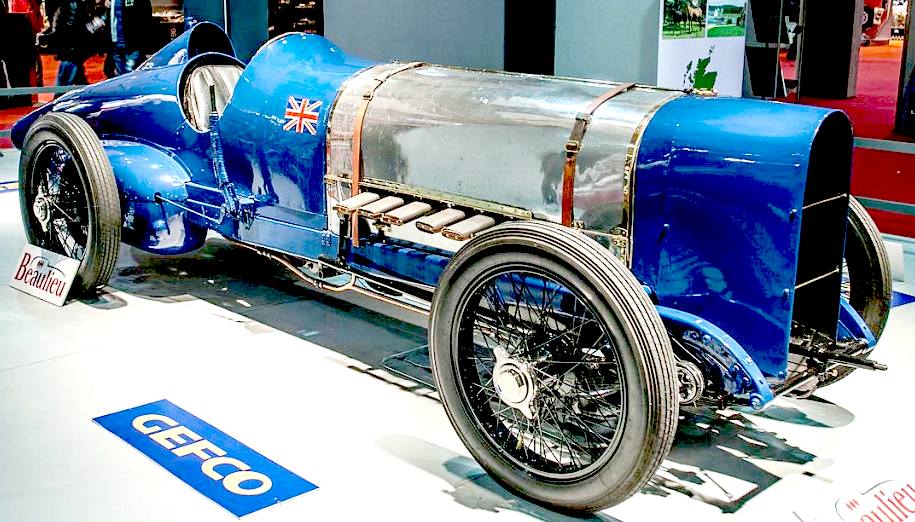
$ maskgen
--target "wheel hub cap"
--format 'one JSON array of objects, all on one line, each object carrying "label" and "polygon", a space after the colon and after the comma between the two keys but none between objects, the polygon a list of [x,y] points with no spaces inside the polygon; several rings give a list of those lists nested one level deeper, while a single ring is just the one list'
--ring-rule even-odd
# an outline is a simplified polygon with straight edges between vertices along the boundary
[{"label": "wheel hub cap", "polygon": [[40,224],[43,230],[47,232],[50,221],[51,213],[51,205],[49,199],[43,194],[39,194],[35,199],[33,203],[32,210],[36,219]]},{"label": "wheel hub cap", "polygon": [[502,348],[496,348],[494,352],[496,357],[496,362],[493,373],[493,379],[498,396],[506,405],[519,411],[527,418],[532,420],[535,416],[533,406],[536,389],[535,383],[530,373],[528,365],[510,358]]}]

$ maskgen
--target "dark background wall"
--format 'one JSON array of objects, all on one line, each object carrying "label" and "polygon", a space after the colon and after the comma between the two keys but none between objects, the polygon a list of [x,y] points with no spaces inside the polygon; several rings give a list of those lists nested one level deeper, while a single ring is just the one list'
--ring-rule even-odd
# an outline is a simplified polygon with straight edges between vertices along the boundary
[{"label": "dark background wall", "polygon": [[[611,2],[604,0],[444,0],[332,0],[324,4],[324,35],[348,53],[378,61],[416,60],[470,67],[609,79],[654,84],[657,78],[657,45],[659,30],[659,1]],[[229,30],[240,56],[247,60],[267,38],[267,0],[229,0]],[[187,15],[224,25],[223,2],[218,0],[185,0]]]},{"label": "dark background wall", "polygon": [[505,0],[505,33],[504,54],[505,58],[504,69],[515,72],[552,75],[554,71],[556,4],[556,0],[542,0],[535,2],[527,0]]},{"label": "dark background wall", "polygon": [[656,0],[618,1],[596,0],[556,0],[555,74],[561,75],[637,82],[652,85],[657,83],[658,43],[660,27],[660,3]]},{"label": "dark background wall", "polygon": [[246,60],[250,59],[253,55],[268,38],[268,17],[267,0],[229,0],[229,19],[230,35],[236,47],[236,51],[241,59]]},{"label": "dark background wall", "polygon": [[184,0],[184,6],[185,16],[194,18],[200,21],[208,21],[219,24],[221,26],[225,27],[224,18],[223,2],[218,0]]},{"label": "dark background wall", "polygon": [[504,65],[505,0],[333,0],[324,2],[325,36],[350,54],[381,61],[400,60],[417,60],[461,66],[502,69]]},{"label": "dark background wall", "polygon": [[[229,0],[229,25],[228,29],[240,59],[248,60],[267,38],[267,0]],[[184,0],[185,15],[201,21],[208,21],[216,23],[225,28],[224,2],[219,0]]]}]

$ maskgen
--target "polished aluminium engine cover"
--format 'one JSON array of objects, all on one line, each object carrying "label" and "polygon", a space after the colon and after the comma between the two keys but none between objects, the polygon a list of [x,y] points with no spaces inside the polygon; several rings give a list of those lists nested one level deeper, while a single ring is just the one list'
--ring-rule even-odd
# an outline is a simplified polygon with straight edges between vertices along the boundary
[{"label": "polished aluminium engine cover", "polygon": [[[596,98],[619,84],[603,81],[549,77],[424,65],[391,76],[374,92],[363,123],[361,187],[386,189],[464,205],[517,217],[531,217],[561,223],[562,177],[566,143],[578,115]],[[594,114],[582,144],[575,181],[574,206],[575,225],[592,232],[626,238],[630,227],[629,202],[640,135],[654,113],[666,103],[683,93],[638,86],[604,103]],[[330,116],[327,181],[344,185],[338,198],[349,197],[348,182],[352,174],[353,134],[357,112],[373,80],[402,65],[386,64],[369,68],[345,82]]]}]

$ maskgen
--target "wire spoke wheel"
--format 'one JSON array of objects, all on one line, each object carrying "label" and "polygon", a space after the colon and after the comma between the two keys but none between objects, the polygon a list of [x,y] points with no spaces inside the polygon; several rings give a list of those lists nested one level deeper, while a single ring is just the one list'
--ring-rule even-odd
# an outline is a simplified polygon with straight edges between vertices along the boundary
[{"label": "wire spoke wheel", "polygon": [[29,178],[22,188],[25,192],[25,209],[31,211],[29,218],[31,227],[34,232],[37,245],[50,251],[82,261],[85,256],[89,238],[90,221],[88,192],[83,182],[73,157],[59,144],[52,142],[46,142],[38,149],[34,161],[34,169],[28,174]]},{"label": "wire spoke wheel", "polygon": [[107,283],[116,261],[120,240],[120,224],[121,216],[119,195],[113,172],[101,142],[89,125],[76,115],[52,112],[38,119],[28,131],[20,159],[20,204],[23,224],[29,242],[46,250],[78,260],[80,264],[71,292],[78,294],[91,294]]},{"label": "wire spoke wheel", "polygon": [[[841,268],[842,272],[840,295],[861,317],[875,338],[879,340],[888,320],[892,293],[892,283],[888,257],[881,235],[865,208],[852,196],[849,201],[849,210],[845,252]],[[851,367],[837,367],[831,373],[821,378],[820,382],[796,391],[794,395],[804,397],[813,394],[817,388],[829,385],[845,378],[855,370]],[[809,366],[807,358],[791,353],[788,366],[789,378],[807,370]]]},{"label": "wire spoke wheel", "polygon": [[607,327],[589,304],[555,275],[541,270],[519,267],[503,269],[478,282],[459,312],[457,365],[461,376],[460,385],[479,429],[526,471],[551,479],[569,478],[585,474],[615,448],[625,404],[622,389],[619,355]]},{"label": "wire spoke wheel", "polygon": [[577,513],[594,511],[617,504],[632,496],[653,476],[674,439],[678,410],[678,389],[674,359],[666,329],[645,291],[624,265],[592,239],[558,225],[531,221],[505,223],[476,236],[453,257],[436,288],[430,317],[429,340],[433,374],[449,420],[470,452],[494,479],[517,494],[555,509]]},{"label": "wire spoke wheel", "polygon": [[[879,340],[888,321],[892,294],[892,282],[888,256],[881,236],[875,224],[865,209],[853,196],[849,201],[849,216],[845,255],[843,261],[841,295],[862,318],[874,336]],[[834,374],[825,378],[819,385],[820,387],[835,383],[851,374],[855,368],[847,367],[838,367]]]}]

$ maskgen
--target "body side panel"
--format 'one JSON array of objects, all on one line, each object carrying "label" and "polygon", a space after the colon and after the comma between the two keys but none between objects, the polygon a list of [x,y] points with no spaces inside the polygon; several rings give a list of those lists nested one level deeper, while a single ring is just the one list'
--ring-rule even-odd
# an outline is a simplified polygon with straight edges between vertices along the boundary
[{"label": "body side panel", "polygon": [[633,273],[656,292],[661,305],[702,317],[729,333],[744,348],[767,376],[785,378],[801,226],[801,219],[811,147],[819,127],[831,112],[822,109],[739,99],[687,97],[672,101],[658,112],[646,129],[638,158],[634,198]]},{"label": "body side panel", "polygon": [[[318,35],[288,34],[265,45],[252,60],[240,78],[233,97],[220,122],[227,173],[237,186],[271,203],[258,209],[258,216],[318,230],[327,229],[326,192],[324,188],[325,142],[329,114],[342,84],[353,75],[371,64],[350,57]],[[297,118],[286,118],[287,109],[295,113],[293,104],[303,109],[299,113],[318,113],[314,120],[306,120],[309,125],[296,126]],[[239,229],[239,239],[247,239],[246,230]]]},{"label": "body side panel", "polygon": [[115,178],[118,186],[122,215],[122,241],[143,250],[163,255],[182,254],[196,249],[203,245],[208,229],[195,222],[188,213],[174,206],[166,205],[157,201],[157,194],[183,204],[188,198],[186,184],[191,180],[188,172],[175,156],[145,144],[121,140],[103,140],[103,147],[116,174]]}]

